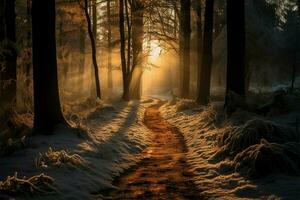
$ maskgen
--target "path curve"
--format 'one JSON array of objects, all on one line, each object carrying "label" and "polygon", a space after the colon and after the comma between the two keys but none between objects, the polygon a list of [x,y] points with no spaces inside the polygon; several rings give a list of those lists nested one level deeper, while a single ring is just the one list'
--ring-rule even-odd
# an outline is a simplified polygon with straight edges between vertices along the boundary
[{"label": "path curve", "polygon": [[120,189],[116,190],[107,191],[103,193],[104,199],[120,199],[124,200],[129,199],[155,199],[166,200],[205,199],[198,195],[200,194],[192,180],[193,174],[189,172],[186,160],[186,148],[182,134],[174,127],[161,117],[159,110],[159,107],[164,103],[160,102],[157,105],[147,108],[144,117],[144,123],[153,133],[152,144],[140,154],[141,158],[141,162],[114,181],[114,185]]}]

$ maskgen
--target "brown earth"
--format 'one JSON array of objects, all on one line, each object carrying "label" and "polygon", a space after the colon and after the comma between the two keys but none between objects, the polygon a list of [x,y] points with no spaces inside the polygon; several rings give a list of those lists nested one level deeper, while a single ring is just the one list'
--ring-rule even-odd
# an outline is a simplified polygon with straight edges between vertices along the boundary
[{"label": "brown earth", "polygon": [[199,195],[200,191],[196,187],[193,181],[193,174],[189,172],[186,160],[186,147],[181,133],[160,116],[159,108],[162,103],[158,103],[160,104],[147,108],[144,118],[144,123],[153,133],[153,141],[151,145],[138,156],[142,157],[140,162],[134,167],[122,175],[114,181],[114,184],[118,189],[106,191],[101,193],[105,199],[120,199],[124,200],[131,199],[149,199],[172,200],[195,199],[205,199]]}]

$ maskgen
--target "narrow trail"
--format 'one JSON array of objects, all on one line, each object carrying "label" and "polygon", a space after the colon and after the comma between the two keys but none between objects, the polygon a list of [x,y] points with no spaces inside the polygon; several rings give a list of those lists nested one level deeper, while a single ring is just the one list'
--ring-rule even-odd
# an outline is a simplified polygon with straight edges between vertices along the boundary
[{"label": "narrow trail", "polygon": [[124,174],[119,177],[114,183],[118,190],[107,191],[102,195],[107,199],[120,199],[124,200],[129,199],[158,199],[165,200],[202,199],[192,179],[193,174],[188,171],[186,160],[186,148],[183,137],[179,131],[160,116],[159,108],[162,104],[160,101],[157,105],[147,108],[144,118],[144,123],[153,133],[152,144],[145,150],[141,154],[141,162]]}]

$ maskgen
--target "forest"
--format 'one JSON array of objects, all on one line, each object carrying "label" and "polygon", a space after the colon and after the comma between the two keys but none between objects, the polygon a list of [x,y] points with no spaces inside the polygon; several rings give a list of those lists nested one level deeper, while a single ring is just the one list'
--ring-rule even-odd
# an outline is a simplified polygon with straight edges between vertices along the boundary
[{"label": "forest", "polygon": [[300,200],[300,0],[0,0],[0,199],[32,199],[36,200],[91,199],[149,200],[154,199],[169,200],[244,199]]}]

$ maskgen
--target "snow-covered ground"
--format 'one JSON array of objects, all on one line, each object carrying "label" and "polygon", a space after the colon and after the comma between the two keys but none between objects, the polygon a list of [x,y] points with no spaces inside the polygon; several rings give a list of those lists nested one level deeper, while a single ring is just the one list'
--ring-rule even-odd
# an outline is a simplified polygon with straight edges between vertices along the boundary
[{"label": "snow-covered ground", "polygon": [[[226,157],[220,153],[222,149],[218,143],[220,137],[228,130],[234,130],[231,128],[245,126],[245,122],[247,122],[255,117],[259,117],[245,111],[238,112],[230,119],[226,120],[222,110],[223,106],[223,102],[216,102],[208,107],[199,107],[191,101],[187,100],[173,100],[161,107],[162,116],[179,129],[183,133],[188,149],[188,160],[192,171],[195,175],[195,182],[204,195],[211,199],[291,199],[295,200],[300,198],[300,177],[285,175],[281,173],[272,173],[262,178],[252,178],[245,175],[248,174],[238,170],[237,165],[240,163],[235,163],[234,158]],[[300,116],[299,110],[295,110],[287,114],[267,119],[274,123],[280,123],[286,125],[292,124],[296,118]],[[273,163],[268,164],[268,162],[273,162],[273,160],[266,160],[267,165],[265,166],[267,170]],[[249,162],[249,166],[243,166],[248,170],[254,167]],[[234,125],[231,121],[240,121]],[[282,167],[285,167],[284,163],[280,163]],[[294,167],[299,169],[295,162]],[[266,120],[263,116],[260,120]],[[289,169],[281,169],[287,171]],[[299,154],[299,148],[297,150]],[[296,157],[296,154],[292,155]],[[278,163],[274,162],[274,165]]]},{"label": "snow-covered ground", "polygon": [[[215,102],[207,107],[200,107],[192,100],[171,100],[160,108],[163,117],[179,129],[183,133],[188,149],[188,159],[192,172],[196,175],[194,180],[203,195],[211,199],[299,199],[300,193],[300,173],[300,157],[298,120],[300,116],[300,111],[299,100],[299,96],[288,96],[286,104],[289,111],[282,114],[274,114],[270,116],[261,116],[245,111],[235,112],[229,119],[224,115],[222,102]],[[157,103],[154,97],[137,102],[126,102],[113,101],[109,104],[102,102],[87,102],[79,104],[64,106],[65,116],[79,127],[73,130],[58,126],[56,133],[51,136],[36,135],[29,138],[25,141],[25,148],[17,151],[11,155],[0,158],[0,180],[5,180],[7,176],[14,176],[16,171],[19,178],[24,176],[29,177],[43,173],[54,179],[54,185],[58,192],[51,195],[40,194],[31,196],[17,196],[23,199],[101,199],[97,194],[100,190],[112,187],[112,180],[138,161],[138,154],[146,148],[151,142],[151,133],[143,124],[144,113],[146,108]],[[266,172],[272,172],[266,176],[252,177],[248,175]],[[258,162],[259,156],[264,156],[263,150],[267,150],[266,156]],[[292,176],[280,172],[287,172],[292,171]],[[276,170],[281,173],[274,173],[270,170]],[[0,194],[0,199],[7,197]],[[4,183],[9,186],[8,182]]]},{"label": "snow-covered ground", "polygon": [[[11,155],[0,158],[0,180],[5,180],[7,176],[13,176],[17,172],[19,178],[28,177],[43,173],[54,178],[54,184],[59,193],[51,195],[39,195],[27,196],[21,195],[20,198],[41,199],[88,199],[92,198],[91,194],[103,189],[111,187],[112,180],[126,169],[138,162],[136,154],[142,151],[149,143],[150,133],[142,122],[144,114],[145,108],[154,103],[156,103],[150,99],[149,101],[133,102],[126,103],[122,102],[116,102],[111,105],[105,104],[101,102],[96,103],[95,109],[83,109],[79,106],[73,106],[67,107],[72,115],[67,117],[81,123],[80,128],[83,131],[72,130],[62,127],[58,127],[54,135],[50,136],[46,136],[38,135],[30,137],[26,143],[25,148]],[[7,197],[0,195],[0,199]]]}]

